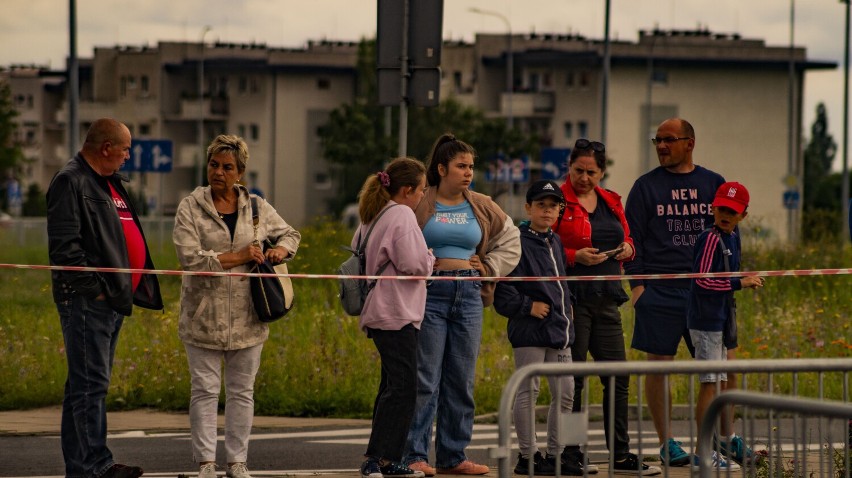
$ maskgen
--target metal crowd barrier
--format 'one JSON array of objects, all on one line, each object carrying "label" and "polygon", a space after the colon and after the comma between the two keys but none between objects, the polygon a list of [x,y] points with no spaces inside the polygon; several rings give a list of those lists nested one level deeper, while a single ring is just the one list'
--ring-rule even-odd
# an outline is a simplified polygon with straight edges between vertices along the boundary
[{"label": "metal crowd barrier", "polygon": [[[730,405],[743,405],[755,408],[786,412],[794,412],[800,415],[817,417],[818,439],[828,441],[825,450],[818,448],[818,476],[842,476],[850,478],[850,445],[852,429],[847,429],[841,446],[835,447],[831,428],[823,423],[825,417],[840,419],[842,423],[849,424],[852,419],[852,404],[817,400],[798,397],[781,397],[760,393],[740,391],[729,391],[719,395],[709,405],[700,427],[698,453],[701,458],[700,478],[709,478],[713,475],[710,465],[710,455],[714,430],[716,423],[724,408]],[[767,476],[788,476],[791,472],[793,476],[812,476],[817,470],[809,472],[810,454],[808,448],[803,446],[800,454],[798,445],[810,442],[806,433],[809,428],[805,422],[798,427],[801,431],[798,441],[794,441],[794,450],[791,470],[784,470],[780,446],[775,451],[774,466],[767,466]],[[755,468],[751,466],[741,468],[746,473],[747,468]],[[773,459],[771,448],[769,458]]]},{"label": "metal crowd barrier", "polygon": [[[574,398],[584,401],[582,413],[559,412],[559,446],[579,445],[584,452],[588,452],[589,432],[589,391],[592,377],[603,376],[608,377],[610,388],[615,390],[615,376],[637,376],[635,392],[636,402],[629,405],[630,412],[634,412],[628,427],[638,438],[631,437],[631,450],[642,460],[644,451],[657,456],[659,446],[654,427],[645,422],[644,429],[654,435],[651,443],[643,439],[643,417],[649,416],[643,400],[644,395],[642,377],[646,375],[663,375],[666,388],[672,377],[687,376],[688,404],[688,417],[687,436],[683,441],[687,451],[694,450],[697,433],[694,416],[697,377],[699,373],[724,372],[737,374],[737,388],[753,392],[762,392],[767,399],[764,404],[775,403],[768,399],[782,398],[803,403],[821,403],[829,399],[840,402],[848,418],[852,418],[849,389],[849,376],[852,371],[852,359],[801,359],[702,361],[641,361],[532,364],[517,370],[510,378],[502,392],[498,413],[498,445],[490,450],[490,456],[498,460],[498,474],[500,478],[511,478],[514,457],[512,419],[512,408],[517,391],[523,383],[537,377],[568,375],[587,378],[583,396]],[[768,452],[783,452],[781,440],[784,448],[806,447],[807,443],[795,441],[808,429],[794,417],[774,415],[772,407],[764,407],[769,409],[768,416],[753,415],[750,409],[740,410],[743,431],[739,433],[750,446],[758,439],[764,440]],[[781,459],[780,453],[774,457],[769,454],[765,461],[770,465],[759,473],[754,464],[743,466],[741,471],[724,473],[724,475],[797,477],[830,475],[796,475],[797,468],[791,473],[773,475],[773,460]],[[662,476],[689,476],[699,473],[688,466],[679,468],[662,466]],[[816,389],[816,397],[803,397],[799,395],[800,381],[810,381]],[[753,420],[766,422],[767,436],[758,437]],[[843,452],[848,456],[849,442],[847,422],[843,422]],[[606,472],[612,477],[614,456],[609,452]],[[826,383],[832,384],[833,396],[825,396]],[[731,395],[731,400],[740,396],[732,390],[718,396]],[[608,402],[609,414],[614,416],[614,402]],[[668,422],[669,403],[666,403],[664,422]],[[614,436],[614,420],[610,420],[610,436]],[[535,407],[531,407],[531,420],[535,423]],[[825,444],[823,436],[819,436],[820,451]],[[845,474],[838,475],[849,477],[849,466],[845,465]],[[838,443],[828,443],[830,447],[838,448]],[[558,397],[562,390],[551,390]],[[557,477],[561,470],[557,459]],[[671,428],[685,428],[682,423]],[[833,417],[837,409],[829,408]],[[835,424],[834,437],[839,433]],[[648,465],[662,465],[655,462]],[[530,477],[534,471],[531,466]]]}]

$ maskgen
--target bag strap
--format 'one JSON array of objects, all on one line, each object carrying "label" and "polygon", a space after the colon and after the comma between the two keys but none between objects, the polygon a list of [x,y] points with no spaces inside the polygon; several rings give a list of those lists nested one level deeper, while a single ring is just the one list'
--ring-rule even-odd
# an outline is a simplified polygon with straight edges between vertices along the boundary
[{"label": "bag strap", "polygon": [[257,236],[259,223],[259,217],[257,201],[257,197],[251,196],[250,198],[252,214],[252,220],[254,232],[254,237],[255,243],[259,244]]},{"label": "bag strap", "polygon": [[399,204],[394,204],[384,208],[376,217],[373,221],[369,228],[367,233],[362,242],[361,243],[359,230],[359,241],[357,247],[357,251],[359,255],[363,253],[366,248],[367,242],[374,228],[378,221],[382,216],[386,212],[391,208],[395,206],[399,206]]},{"label": "bag strap", "polygon": [[[729,258],[732,254],[728,247],[726,246],[720,233],[714,226],[710,228],[711,233],[717,237],[719,248],[722,253],[724,269],[725,272],[731,272]],[[732,289],[727,295],[730,301],[729,306],[733,315],[735,309],[734,293]]]},{"label": "bag strap", "polygon": [[[359,256],[363,255],[366,248],[367,242],[374,228],[381,216],[391,208],[400,204],[394,204],[384,208],[375,218],[370,226],[366,235],[364,238],[363,243],[360,240],[360,230],[359,233],[358,254]],[[381,275],[386,268],[387,268],[391,261],[388,260],[379,267],[375,275]],[[372,289],[372,285],[377,281],[373,281],[370,286]]]}]

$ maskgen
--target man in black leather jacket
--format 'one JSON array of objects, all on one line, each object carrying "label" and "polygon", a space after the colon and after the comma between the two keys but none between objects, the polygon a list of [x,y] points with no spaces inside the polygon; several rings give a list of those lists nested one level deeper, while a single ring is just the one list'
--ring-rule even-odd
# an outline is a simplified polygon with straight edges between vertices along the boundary
[{"label": "man in black leather jacket", "polygon": [[[118,336],[125,316],[131,315],[133,305],[158,310],[163,308],[157,277],[152,274],[72,271],[58,270],[52,272],[53,294],[61,321],[69,372],[65,384],[61,430],[61,443],[68,478],[136,478],[144,473],[140,467],[116,464],[106,442],[106,398]],[[127,126],[113,119],[100,119],[92,123],[80,152],[54,176],[47,193],[49,253],[51,265],[143,269],[154,269],[137,215],[122,184],[127,179],[116,173],[129,156],[131,136]]]}]

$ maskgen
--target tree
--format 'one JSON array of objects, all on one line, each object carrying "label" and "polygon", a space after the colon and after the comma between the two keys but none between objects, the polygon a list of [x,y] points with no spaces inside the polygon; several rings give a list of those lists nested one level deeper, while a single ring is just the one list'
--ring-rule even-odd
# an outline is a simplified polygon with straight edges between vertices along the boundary
[{"label": "tree", "polygon": [[[386,108],[377,104],[376,56],[374,40],[362,40],[358,52],[355,101],[332,111],[327,122],[319,132],[326,159],[338,169],[333,175],[340,186],[339,193],[330,206],[334,211],[341,211],[346,204],[354,202],[358,191],[367,175],[382,169],[384,163],[396,156],[398,145],[397,135],[386,136]],[[489,159],[500,152],[515,156],[521,153],[538,154],[538,140],[534,137],[525,135],[516,129],[508,130],[503,119],[488,118],[478,109],[465,106],[452,99],[442,101],[437,107],[409,107],[407,156],[425,159],[437,137],[448,131],[476,147],[480,160],[475,162],[477,169],[485,169]],[[392,130],[398,123],[398,109],[394,109],[390,118]]]},{"label": "tree", "polygon": [[816,109],[816,117],[811,127],[811,138],[804,152],[803,199],[802,237],[806,240],[813,240],[838,237],[841,220],[841,207],[840,200],[842,179],[840,174],[831,172],[831,166],[837,151],[837,145],[828,131],[828,121],[825,105],[819,102]]},{"label": "tree", "polygon": [[0,172],[14,172],[17,168],[24,160],[24,156],[20,146],[15,140],[14,133],[17,126],[14,120],[19,114],[12,104],[12,99],[11,88],[8,82],[0,78]]}]

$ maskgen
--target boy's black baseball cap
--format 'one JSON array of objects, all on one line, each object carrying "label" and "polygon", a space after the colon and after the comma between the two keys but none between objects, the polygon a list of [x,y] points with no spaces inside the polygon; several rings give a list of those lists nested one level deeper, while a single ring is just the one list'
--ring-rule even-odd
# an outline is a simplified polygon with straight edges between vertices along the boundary
[{"label": "boy's black baseball cap", "polygon": [[555,198],[560,203],[565,203],[564,195],[559,185],[555,181],[549,180],[540,180],[533,183],[529,188],[526,194],[526,202],[529,203],[550,196]]}]

